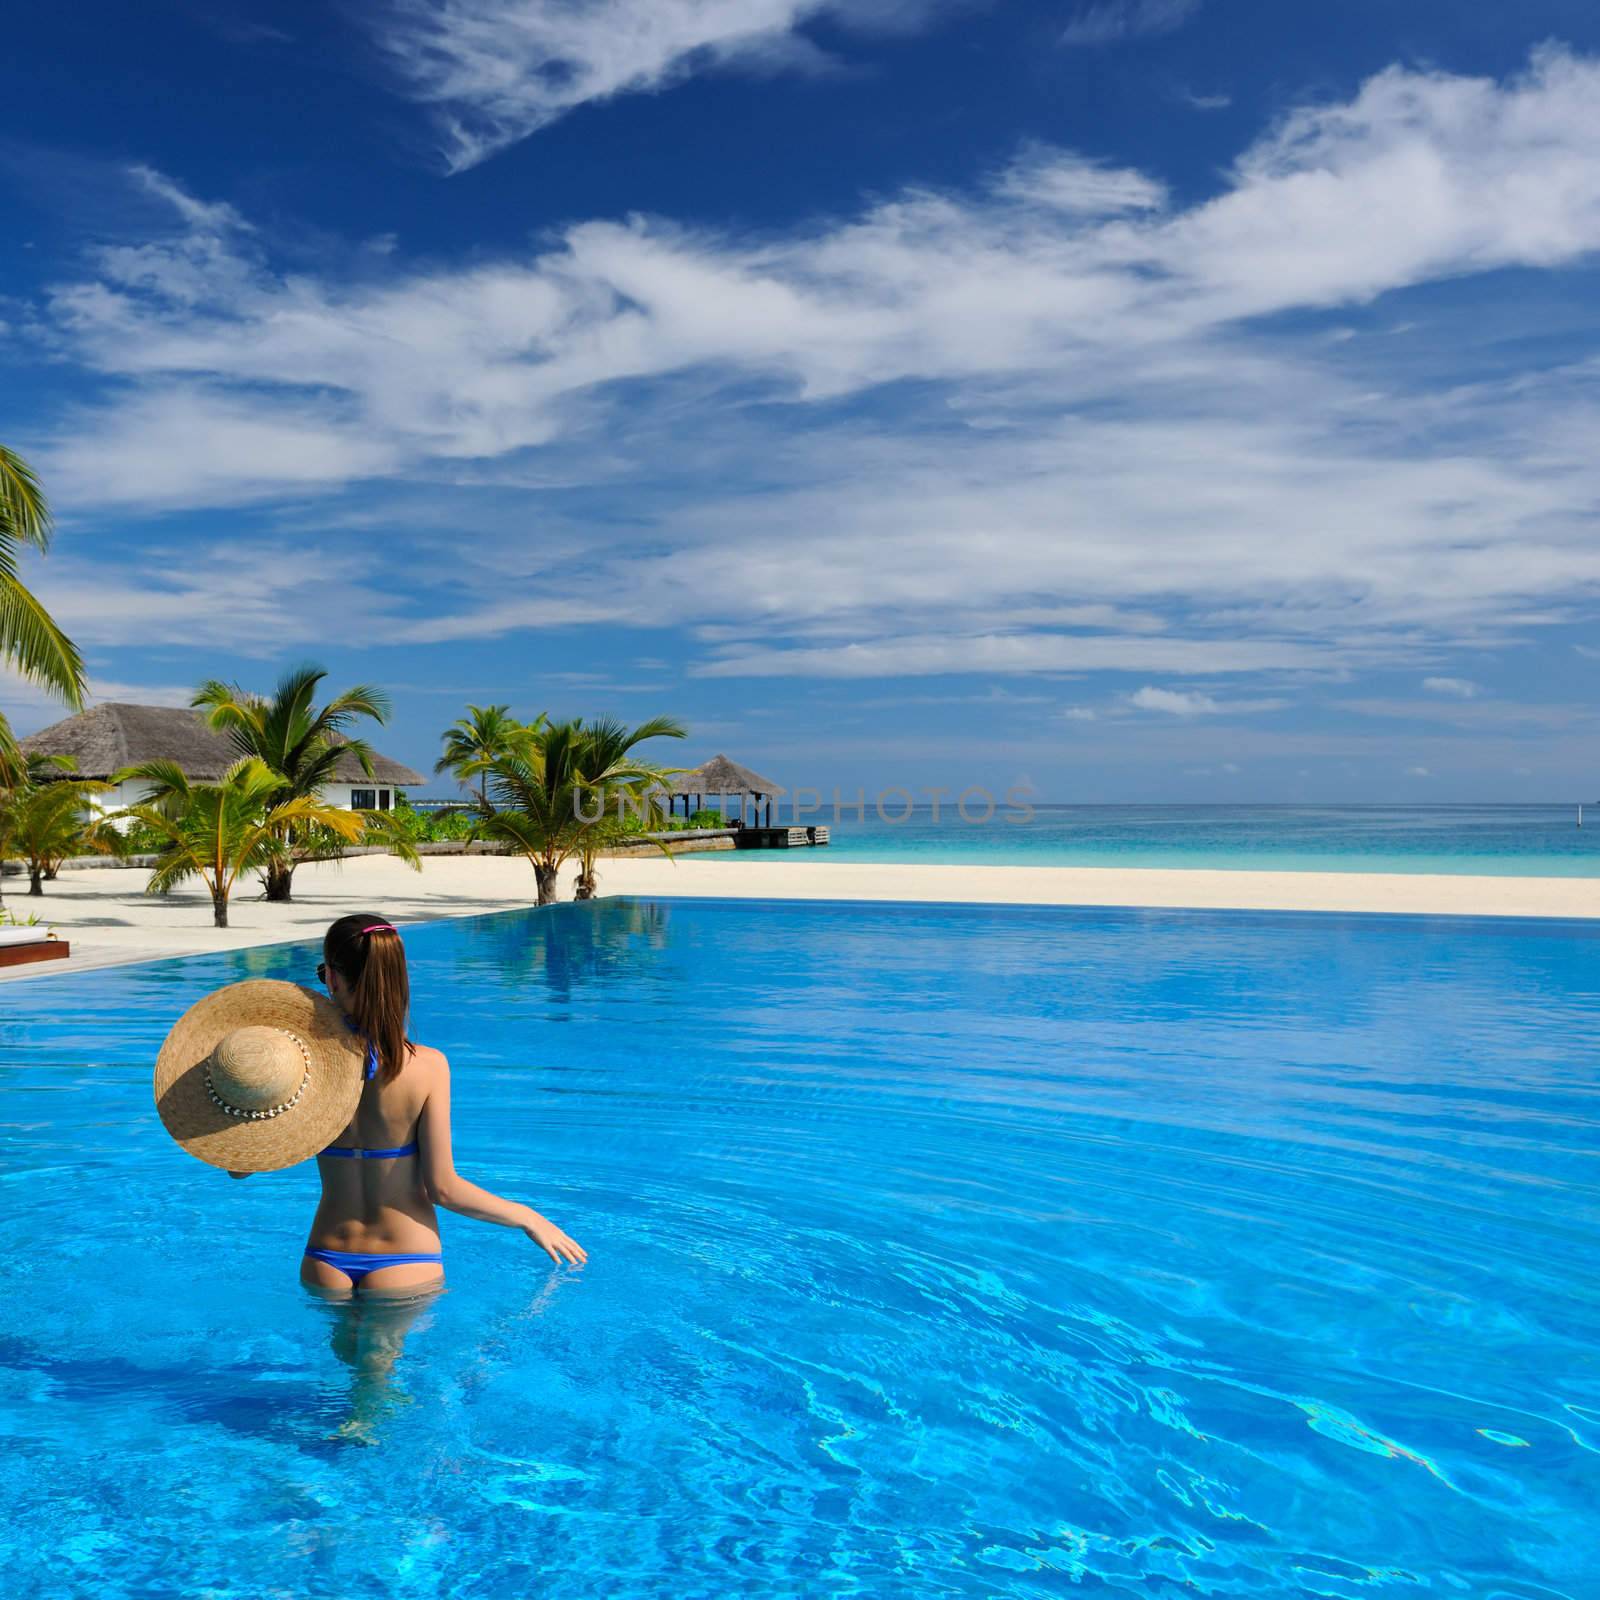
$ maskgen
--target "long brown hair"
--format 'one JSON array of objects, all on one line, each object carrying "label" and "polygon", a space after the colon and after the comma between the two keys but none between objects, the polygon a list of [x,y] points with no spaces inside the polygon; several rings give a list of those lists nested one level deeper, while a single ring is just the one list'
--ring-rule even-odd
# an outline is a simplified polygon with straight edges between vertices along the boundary
[{"label": "long brown hair", "polygon": [[328,965],[337,970],[352,989],[351,1023],[376,1051],[379,1063],[378,1082],[387,1085],[399,1074],[411,1044],[406,1031],[410,999],[408,971],[402,939],[385,918],[376,914],[352,914],[335,921],[324,935],[324,957]]}]

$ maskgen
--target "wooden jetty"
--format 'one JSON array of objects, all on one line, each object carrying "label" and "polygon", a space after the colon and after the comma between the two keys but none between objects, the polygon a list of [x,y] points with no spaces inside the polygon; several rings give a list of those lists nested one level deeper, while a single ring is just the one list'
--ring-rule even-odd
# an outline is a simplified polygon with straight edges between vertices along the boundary
[{"label": "wooden jetty", "polygon": [[772,849],[809,847],[829,844],[829,830],[826,825],[769,825],[742,826],[733,832],[736,848],[745,849]]}]

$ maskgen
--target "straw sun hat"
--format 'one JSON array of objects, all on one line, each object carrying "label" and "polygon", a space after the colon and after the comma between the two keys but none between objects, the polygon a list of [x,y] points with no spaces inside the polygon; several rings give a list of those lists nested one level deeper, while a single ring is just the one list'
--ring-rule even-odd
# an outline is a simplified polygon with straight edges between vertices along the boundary
[{"label": "straw sun hat", "polygon": [[166,1131],[189,1153],[218,1168],[257,1172],[277,1170],[302,1161],[334,1141],[352,1119],[363,1088],[364,1048],[339,1008],[329,998],[284,981],[252,980],[231,984],[201,999],[178,1020],[160,1049],[154,1072],[154,1096]]}]

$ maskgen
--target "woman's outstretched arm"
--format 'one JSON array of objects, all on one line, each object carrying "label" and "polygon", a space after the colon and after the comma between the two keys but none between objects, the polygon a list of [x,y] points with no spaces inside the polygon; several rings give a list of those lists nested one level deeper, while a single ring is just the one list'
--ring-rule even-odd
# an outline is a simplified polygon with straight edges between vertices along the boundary
[{"label": "woman's outstretched arm", "polygon": [[450,1124],[450,1079],[448,1063],[442,1053],[432,1052],[436,1057],[432,1082],[419,1121],[421,1171],[428,1195],[435,1205],[459,1215],[521,1229],[555,1260],[580,1264],[587,1259],[585,1250],[546,1218],[524,1204],[502,1198],[461,1177],[454,1168]]}]

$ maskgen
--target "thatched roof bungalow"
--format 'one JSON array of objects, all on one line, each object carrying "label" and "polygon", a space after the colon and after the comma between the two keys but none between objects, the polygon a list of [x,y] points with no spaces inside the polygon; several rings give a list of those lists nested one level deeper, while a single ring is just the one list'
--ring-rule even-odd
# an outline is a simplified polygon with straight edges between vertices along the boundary
[{"label": "thatched roof bungalow", "polygon": [[[208,727],[203,712],[186,708],[107,702],[54,724],[20,741],[22,752],[70,756],[75,764],[70,776],[104,781],[127,767],[154,760],[173,761],[192,782],[216,782],[239,757],[229,737]],[[396,789],[421,786],[427,781],[421,773],[374,751],[371,776],[366,775],[353,751],[341,757],[335,768],[335,780],[323,789],[323,797],[330,805],[358,809],[391,809]],[[97,799],[106,811],[137,802],[146,790],[140,783],[125,783]]]}]

